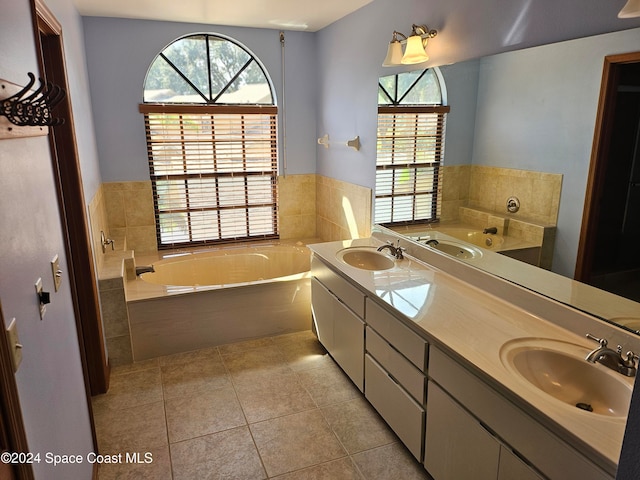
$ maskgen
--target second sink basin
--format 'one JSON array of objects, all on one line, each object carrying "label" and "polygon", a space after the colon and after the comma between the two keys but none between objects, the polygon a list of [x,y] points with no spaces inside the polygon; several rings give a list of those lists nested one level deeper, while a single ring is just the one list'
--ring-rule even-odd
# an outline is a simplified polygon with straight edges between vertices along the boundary
[{"label": "second sink basin", "polygon": [[393,268],[395,265],[395,261],[383,252],[378,252],[375,247],[348,247],[337,252],[336,257],[341,261],[351,266],[362,269],[375,271],[378,270],[387,270]]},{"label": "second sink basin", "polygon": [[622,375],[613,371],[609,372],[604,366],[589,363],[584,359],[589,350],[583,347],[571,343],[548,339],[520,339],[505,343],[501,351],[501,359],[506,368],[527,382],[528,384],[571,407],[595,414],[617,417],[625,417],[628,412],[633,385]]}]

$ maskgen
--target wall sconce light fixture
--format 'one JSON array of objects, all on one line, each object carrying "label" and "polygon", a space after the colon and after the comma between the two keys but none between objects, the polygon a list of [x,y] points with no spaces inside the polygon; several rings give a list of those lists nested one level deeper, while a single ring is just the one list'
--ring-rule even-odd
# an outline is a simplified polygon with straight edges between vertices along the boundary
[{"label": "wall sconce light fixture", "polygon": [[[412,32],[410,36],[406,36],[400,32],[394,31],[383,66],[395,66],[403,64],[416,64],[425,62],[430,59],[425,50],[429,38],[434,38],[437,34],[437,30],[431,30],[425,25],[418,25],[414,24],[412,27]],[[406,47],[403,54],[402,47],[404,43]],[[402,40],[398,39],[402,36]]]},{"label": "wall sconce light fixture", "polygon": [[640,0],[628,0],[626,4],[618,14],[618,18],[631,18],[640,16]]}]

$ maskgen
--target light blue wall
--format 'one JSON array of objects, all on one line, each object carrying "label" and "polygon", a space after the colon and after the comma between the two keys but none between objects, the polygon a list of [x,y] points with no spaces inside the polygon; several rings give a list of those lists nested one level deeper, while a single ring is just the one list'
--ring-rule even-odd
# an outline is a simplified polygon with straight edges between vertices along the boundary
[{"label": "light blue wall", "polygon": [[[417,67],[446,65],[491,54],[578,37],[640,26],[640,19],[620,20],[616,14],[625,2],[594,0],[535,1],[531,0],[503,1],[486,1],[452,0],[445,2],[434,0],[375,0],[363,8],[329,26],[318,33],[318,64],[321,68],[318,111],[318,135],[328,133],[331,138],[341,139],[360,134],[362,148],[360,152],[349,151],[344,148],[317,149],[317,172],[327,176],[369,187],[374,185],[376,118],[376,81],[379,76],[388,75],[400,69],[386,69],[381,66],[393,30],[409,33],[411,25],[424,23],[438,30],[438,36],[431,40],[427,49],[432,60]],[[452,152],[452,158],[458,157],[460,153]]]},{"label": "light blue wall", "polygon": [[[148,68],[155,57],[165,46],[181,36],[199,32],[218,33],[235,39],[251,51],[264,65],[275,87],[280,111],[281,162],[287,161],[287,173],[315,173],[315,153],[307,146],[315,141],[316,78],[318,74],[315,61],[314,34],[299,32],[285,32],[285,79],[286,93],[282,91],[281,45],[278,30],[241,28],[207,25],[108,18],[84,17],[87,58],[102,178],[104,182],[148,180],[149,176],[143,117],[137,109],[142,100],[143,83]],[[283,100],[286,106],[286,153],[282,148],[285,129]]]},{"label": "light blue wall", "polygon": [[[318,113],[318,135],[328,133],[332,139],[360,135],[362,151],[354,152],[343,148],[317,149],[317,171],[323,175],[373,188],[375,183],[377,77],[402,71],[402,68],[385,69],[381,64],[393,29],[409,33],[411,23],[424,23],[438,30],[438,36],[430,40],[427,50],[432,60],[417,67],[442,66],[452,110],[448,120],[445,164],[453,165],[476,162],[497,165],[493,153],[480,160],[481,154],[473,155],[473,129],[477,128],[490,136],[489,145],[507,150],[509,159],[520,158],[515,168],[546,169],[539,157],[547,159],[555,168],[546,171],[577,172],[565,178],[553,270],[566,275],[573,276],[600,77],[604,55],[621,50],[608,42],[593,41],[594,48],[590,53],[569,51],[547,58],[543,46],[538,54],[532,52],[521,79],[510,83],[519,99],[528,99],[532,81],[558,75],[560,65],[569,62],[582,62],[567,75],[573,83],[552,94],[557,96],[552,100],[535,106],[533,114],[518,108],[521,115],[541,114],[549,105],[559,109],[558,122],[549,128],[562,134],[557,142],[538,142],[529,157],[536,160],[525,162],[521,151],[534,146],[508,131],[497,136],[486,119],[474,117],[473,65],[458,62],[495,53],[610,31],[623,30],[640,25],[640,19],[620,20],[616,15],[622,5],[595,0],[552,2],[469,2],[462,0],[447,2],[408,0],[376,0],[318,33],[318,62],[322,67]],[[459,78],[458,69],[468,70],[469,77]],[[514,130],[520,122],[513,118],[507,123]],[[574,103],[570,109],[563,109],[568,100]],[[500,91],[502,82],[490,87]]]},{"label": "light blue wall", "polygon": [[607,55],[637,51],[640,45],[640,28],[496,55],[481,60],[473,164],[564,174],[553,265],[553,270],[567,276],[573,276],[578,246],[603,65],[603,59]]},{"label": "light blue wall", "polygon": [[[48,137],[40,137],[0,140],[0,272],[0,300],[6,325],[15,317],[23,350],[23,359],[16,378],[30,452],[42,454],[41,462],[33,465],[36,479],[91,479],[92,464],[54,466],[45,462],[45,452],[85,455],[93,449],[90,422],[73,308],[68,279],[64,240],[62,230]],[[48,4],[63,26],[70,94],[78,133],[78,144],[86,190],[93,190],[100,181],[93,139],[80,18],[69,0],[49,0]],[[38,72],[30,0],[0,0],[0,45],[4,46],[0,60],[0,77],[22,86],[28,81],[27,72]],[[40,319],[34,285],[38,278],[42,278],[44,290],[52,293],[44,320]],[[61,289],[54,293],[50,261],[55,254],[59,255],[64,277]]]}]

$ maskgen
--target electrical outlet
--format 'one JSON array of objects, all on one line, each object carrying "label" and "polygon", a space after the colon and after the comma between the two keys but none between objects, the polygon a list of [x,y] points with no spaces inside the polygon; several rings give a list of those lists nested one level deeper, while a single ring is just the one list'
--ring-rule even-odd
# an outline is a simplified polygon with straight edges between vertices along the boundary
[{"label": "electrical outlet", "polygon": [[17,372],[22,359],[22,350],[23,346],[20,344],[17,330],[17,323],[15,318],[13,318],[10,323],[9,327],[7,329],[7,333],[9,344],[11,350],[11,354],[14,372]]}]

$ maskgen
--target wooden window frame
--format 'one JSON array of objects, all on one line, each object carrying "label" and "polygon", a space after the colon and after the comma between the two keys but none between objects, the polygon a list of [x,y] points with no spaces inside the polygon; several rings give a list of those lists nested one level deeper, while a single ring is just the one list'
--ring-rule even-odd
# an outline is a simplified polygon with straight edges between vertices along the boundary
[{"label": "wooden window frame", "polygon": [[[389,215],[389,221],[380,221],[377,217],[376,222],[386,226],[420,223],[428,223],[438,221],[440,204],[439,170],[444,156],[444,143],[446,119],[446,115],[450,110],[450,106],[416,105],[407,106],[401,105],[380,105],[378,109],[379,126],[378,135],[378,143],[384,138],[391,139],[392,145],[387,153],[391,162],[383,163],[376,161],[376,184],[378,185],[382,172],[392,171],[391,193],[381,194],[376,187],[375,201],[377,205],[380,199],[391,199]],[[397,118],[401,117],[405,120],[415,119],[416,130],[413,136],[396,137],[395,133],[390,136],[382,136],[380,131],[381,127],[380,121],[381,116],[391,115],[394,126]],[[394,204],[393,200],[401,197],[412,197],[412,207],[411,218],[406,218],[406,211],[401,220],[394,218]],[[400,193],[396,192],[397,180],[396,172],[409,170],[414,182],[413,191]],[[433,168],[431,187],[426,190],[417,190],[418,171],[426,168]],[[434,148],[431,157],[426,161],[419,161],[420,139],[434,138]],[[419,124],[418,119],[422,115],[434,116],[430,121],[435,128],[435,134],[418,132]],[[418,211],[417,200],[421,196],[430,196],[431,211],[428,216]],[[411,161],[395,161],[400,156],[409,156]]]}]

